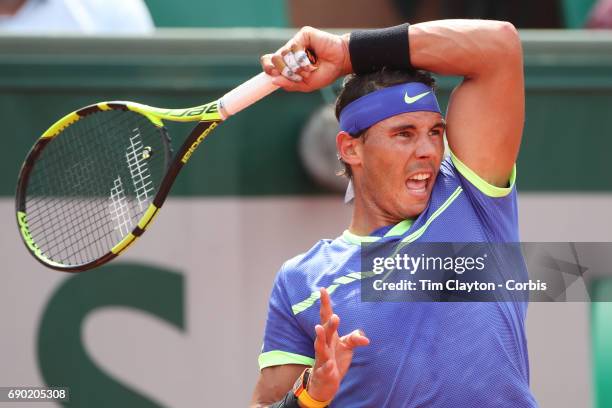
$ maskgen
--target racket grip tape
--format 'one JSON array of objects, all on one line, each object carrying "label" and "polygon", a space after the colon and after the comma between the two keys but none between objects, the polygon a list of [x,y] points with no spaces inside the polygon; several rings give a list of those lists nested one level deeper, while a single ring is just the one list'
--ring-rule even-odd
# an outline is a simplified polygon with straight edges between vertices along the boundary
[{"label": "racket grip tape", "polygon": [[[243,83],[227,93],[219,99],[218,105],[219,111],[224,120],[246,108],[278,89],[278,87],[272,83],[273,77],[263,72]],[[316,62],[316,57],[311,50],[306,50],[309,59],[314,65]]]},{"label": "racket grip tape", "polygon": [[219,101],[219,110],[224,120],[249,106],[278,89],[272,82],[274,78],[263,72],[248,80],[224,95]]}]

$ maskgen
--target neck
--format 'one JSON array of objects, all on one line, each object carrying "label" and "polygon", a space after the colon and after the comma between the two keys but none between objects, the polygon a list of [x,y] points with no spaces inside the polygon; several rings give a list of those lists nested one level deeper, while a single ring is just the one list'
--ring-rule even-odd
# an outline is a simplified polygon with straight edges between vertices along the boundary
[{"label": "neck", "polygon": [[359,194],[356,194],[354,201],[354,205],[351,222],[349,229],[350,232],[357,235],[365,236],[382,227],[396,224],[404,220],[401,219],[397,219],[381,211],[380,209],[372,205],[373,201],[365,199]]}]

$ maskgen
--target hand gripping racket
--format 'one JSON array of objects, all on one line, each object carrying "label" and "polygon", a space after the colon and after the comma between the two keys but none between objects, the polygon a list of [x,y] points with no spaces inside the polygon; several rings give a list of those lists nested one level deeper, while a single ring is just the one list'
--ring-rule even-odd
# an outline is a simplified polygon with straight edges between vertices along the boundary
[{"label": "hand gripping racket", "polygon": [[[131,102],[103,102],[85,107],[67,115],[51,126],[35,143],[22,166],[17,184],[16,203],[18,227],[22,238],[29,252],[45,266],[62,271],[79,272],[99,266],[113,259],[143,234],[162,206],[177,175],[200,144],[218,124],[277,89],[268,75],[261,73],[226,94],[219,100],[203,105],[185,109],[162,109]],[[178,151],[173,153],[164,123],[162,121],[198,122]]]}]

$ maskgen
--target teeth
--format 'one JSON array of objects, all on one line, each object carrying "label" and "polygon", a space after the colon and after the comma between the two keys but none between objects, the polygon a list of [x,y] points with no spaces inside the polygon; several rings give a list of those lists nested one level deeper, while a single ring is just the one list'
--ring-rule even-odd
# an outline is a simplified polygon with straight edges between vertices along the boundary
[{"label": "teeth", "polygon": [[431,177],[429,176],[431,175],[424,173],[420,173],[416,174],[409,178],[412,180],[426,180]]}]

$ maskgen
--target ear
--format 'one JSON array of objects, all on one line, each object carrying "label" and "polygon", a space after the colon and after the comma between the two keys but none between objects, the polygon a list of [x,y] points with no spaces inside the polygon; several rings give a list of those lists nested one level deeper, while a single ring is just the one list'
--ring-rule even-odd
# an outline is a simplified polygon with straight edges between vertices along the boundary
[{"label": "ear", "polygon": [[352,166],[361,164],[360,150],[361,138],[355,138],[346,132],[342,131],[337,134],[336,139],[336,145],[337,151],[341,159],[346,163]]}]

